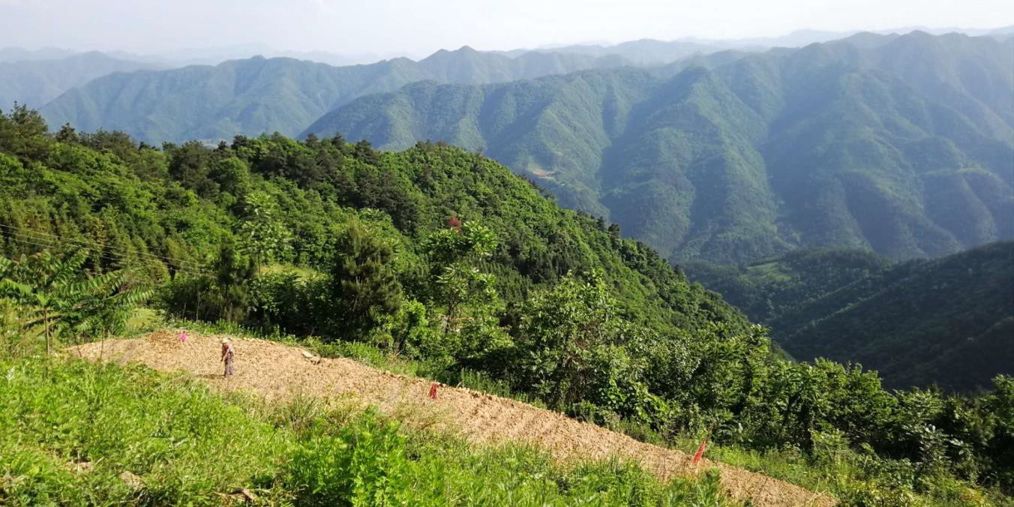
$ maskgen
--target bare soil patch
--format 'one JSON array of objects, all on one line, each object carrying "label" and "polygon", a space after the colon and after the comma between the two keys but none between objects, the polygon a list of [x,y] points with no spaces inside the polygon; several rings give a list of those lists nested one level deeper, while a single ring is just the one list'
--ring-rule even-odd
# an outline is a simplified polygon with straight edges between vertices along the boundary
[{"label": "bare soil patch", "polygon": [[383,412],[400,418],[406,423],[459,434],[476,444],[522,443],[544,449],[560,461],[607,459],[611,457],[633,460],[662,479],[691,475],[712,467],[720,469],[722,485],[734,498],[751,501],[753,505],[766,506],[834,505],[834,499],[777,479],[705,459],[696,466],[691,464],[691,456],[680,451],[640,442],[628,436],[526,404],[466,389],[440,386],[435,400],[428,397],[432,381],[388,373],[348,359],[317,358],[300,348],[266,340],[232,338],[236,354],[236,374],[228,379],[222,378],[223,366],[219,361],[221,336],[191,334],[186,343],[181,343],[174,332],[161,331],[137,339],[104,341],[76,347],[70,353],[94,360],[141,363],[163,372],[182,371],[199,378],[218,389],[251,392],[277,401],[299,396],[331,398],[346,397],[376,406]]}]

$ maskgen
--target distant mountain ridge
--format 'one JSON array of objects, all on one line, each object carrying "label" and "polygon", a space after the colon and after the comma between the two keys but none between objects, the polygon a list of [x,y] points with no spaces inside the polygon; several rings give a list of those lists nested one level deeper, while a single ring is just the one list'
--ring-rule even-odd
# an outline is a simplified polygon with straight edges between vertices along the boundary
[{"label": "distant mountain ridge", "polygon": [[363,97],[320,118],[305,132],[323,136],[339,133],[351,139],[366,139],[385,149],[400,149],[422,140],[440,140],[486,153],[551,190],[564,205],[587,210],[619,224],[625,233],[643,240],[676,260],[698,259],[734,263],[780,254],[800,247],[827,246],[871,249],[893,259],[944,255],[996,240],[1014,238],[1014,58],[1014,40],[914,32],[903,36],[860,34],[841,41],[726,58],[716,54],[657,69],[599,69],[529,81],[479,86],[412,84],[395,93]]},{"label": "distant mountain ridge", "polygon": [[65,56],[60,50],[48,50],[35,52],[8,50],[0,60],[0,108],[7,110],[16,102],[37,108],[41,106],[74,87],[82,85],[96,78],[118,72],[126,72],[153,67],[147,63],[114,57],[98,52],[79,53]]},{"label": "distant mountain ridge", "polygon": [[65,58],[74,55],[76,52],[67,49],[53,48],[27,49],[19,47],[5,47],[0,49],[0,62],[13,62],[43,60],[51,60]]},{"label": "distant mountain ridge", "polygon": [[237,134],[253,135],[275,131],[291,135],[297,134],[314,120],[333,108],[366,94],[395,90],[408,83],[426,80],[451,83],[483,83],[529,79],[551,74],[562,74],[582,69],[620,66],[626,63],[621,58],[532,53],[511,57],[500,54],[479,52],[466,46],[456,51],[440,51],[420,61],[399,58],[366,65],[338,67],[287,58],[254,58],[229,61],[213,66],[190,66],[176,69],[109,75],[67,92],[40,109],[52,124],[68,123],[82,130],[122,130],[146,142],[181,141],[194,138],[208,140],[230,139]]}]

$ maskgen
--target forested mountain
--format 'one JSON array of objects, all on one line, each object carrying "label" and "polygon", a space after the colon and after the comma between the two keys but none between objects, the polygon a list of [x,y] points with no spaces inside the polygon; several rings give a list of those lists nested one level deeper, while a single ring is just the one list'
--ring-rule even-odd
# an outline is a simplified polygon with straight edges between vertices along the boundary
[{"label": "forested mountain", "polygon": [[1014,402],[1014,380],[997,376],[993,392],[975,397],[882,389],[878,375],[832,362],[792,363],[772,354],[765,334],[716,295],[689,281],[649,247],[619,236],[618,230],[593,217],[557,206],[532,185],[490,159],[452,147],[424,143],[398,153],[375,152],[367,143],[348,144],[339,138],[294,140],[282,136],[240,137],[212,148],[197,141],[154,148],[117,133],[80,134],[67,127],[50,134],[40,116],[21,107],[0,118],[0,296],[5,352],[34,329],[21,315],[43,315],[47,339],[78,341],[116,331],[136,287],[155,287],[154,303],[174,317],[230,322],[330,343],[358,342],[430,365],[432,373],[452,383],[466,371],[571,415],[667,438],[708,434],[713,441],[757,451],[795,449],[806,457],[790,466],[823,466],[844,501],[857,504],[904,504],[915,498],[944,502],[992,488],[1001,496],[1014,488],[1009,450],[1014,434],[1009,414]]},{"label": "forested mountain", "polygon": [[827,246],[870,249],[892,259],[944,255],[1014,235],[1014,58],[1014,40],[914,32],[903,36],[860,34],[840,41],[748,55],[727,63],[709,57],[686,69],[686,63],[653,70],[627,68],[589,71],[522,82],[477,86],[413,84],[395,93],[363,97],[320,118],[306,132],[324,136],[338,132],[350,139],[364,138],[384,148],[403,148],[421,139],[442,140],[489,155],[551,190],[564,205],[587,210],[620,225],[624,233],[647,242],[674,260],[700,259],[734,264],[780,254],[799,247]]},{"label": "forested mountain", "polygon": [[[880,276],[891,268],[890,261],[869,251],[840,249],[801,249],[779,257],[764,259],[742,265],[726,265],[703,262],[688,262],[679,265],[687,275],[710,289],[723,295],[725,299],[748,315],[752,321],[770,326],[788,313],[853,284],[867,284],[870,279]],[[784,335],[784,329],[776,329],[775,335]]]},{"label": "forested mountain", "polygon": [[56,50],[41,53],[7,50],[8,62],[0,58],[0,108],[8,111],[15,102],[38,108],[75,86],[82,85],[95,78],[116,72],[126,72],[150,67],[150,64],[113,57],[99,52],[80,53],[54,59],[45,59],[38,57],[53,54],[61,54]]},{"label": "forested mountain", "polygon": [[866,280],[842,288],[820,299],[803,305],[779,318],[771,326],[786,330],[783,347],[801,359],[820,357],[858,362],[881,373],[886,383],[892,386],[904,386],[938,384],[944,388],[969,391],[988,387],[993,376],[1014,371],[1014,243],[1002,242],[932,261],[912,261],[898,265]]},{"label": "forested mountain", "polygon": [[229,139],[238,134],[252,135],[274,132],[295,135],[324,113],[361,95],[396,90],[407,83],[426,80],[450,83],[486,83],[524,79],[584,69],[622,65],[623,61],[615,57],[528,53],[514,57],[477,51],[464,47],[455,51],[442,50],[418,62],[401,58],[365,65],[338,67],[287,58],[254,58],[229,61],[213,66],[190,66],[177,69],[109,75],[69,91],[44,107],[42,113],[53,124],[69,123],[82,130],[110,129],[121,130],[149,143],[193,139],[212,140]]},{"label": "forested mountain", "polygon": [[884,258],[860,251],[797,251],[783,257],[739,267],[692,264],[686,267],[693,279],[718,292],[754,320],[771,327],[772,338],[797,359],[806,360],[823,357],[840,361],[853,361],[880,372],[887,385],[901,387],[938,385],[949,390],[970,391],[987,387],[995,374],[1014,372],[1014,242],[1001,242],[934,260],[913,260],[891,266]]}]

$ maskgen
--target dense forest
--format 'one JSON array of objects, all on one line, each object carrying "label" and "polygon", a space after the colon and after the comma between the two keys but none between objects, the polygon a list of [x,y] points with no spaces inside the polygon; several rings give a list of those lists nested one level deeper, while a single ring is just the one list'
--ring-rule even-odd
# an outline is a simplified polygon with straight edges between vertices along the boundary
[{"label": "dense forest", "polygon": [[972,391],[990,386],[990,379],[999,373],[1011,374],[1014,363],[1014,296],[1014,243],[1004,241],[935,260],[914,260],[892,265],[885,259],[865,251],[805,250],[739,267],[695,263],[684,265],[690,277],[717,292],[755,321],[770,327],[773,340],[797,359],[829,358],[840,361],[854,361],[879,372],[887,385],[901,387],[937,385],[952,390]]},{"label": "dense forest", "polygon": [[1011,166],[1014,155],[1014,41],[952,34],[937,36],[915,32],[903,36],[864,34],[822,44],[743,55],[716,54],[650,69],[628,68],[593,70],[535,80],[477,86],[417,82],[393,93],[365,96],[333,111],[310,126],[307,133],[365,139],[384,149],[402,149],[422,140],[441,140],[472,150],[479,150],[551,190],[564,206],[586,210],[620,225],[625,235],[642,240],[676,262],[692,260],[737,264],[783,254],[800,247],[866,248],[894,260],[945,255],[994,241],[1014,238],[1014,207]]},{"label": "dense forest", "polygon": [[709,434],[717,443],[760,452],[795,449],[814,463],[838,471],[837,494],[856,504],[906,503],[911,495],[956,502],[974,485],[999,494],[1014,489],[1014,379],[998,375],[991,391],[963,398],[933,390],[889,391],[875,373],[825,360],[796,363],[779,359],[764,332],[716,295],[691,282],[646,245],[619,236],[619,229],[589,215],[560,208],[530,183],[489,159],[449,146],[423,143],[401,152],[378,152],[365,142],[350,144],[338,137],[297,141],[282,136],[242,137],[212,147],[195,142],[153,148],[116,132],[78,133],[68,126],[51,133],[37,112],[22,107],[0,117],[0,288],[6,350],[33,350],[22,329],[42,327],[49,346],[113,334],[130,306],[145,299],[173,317],[226,322],[330,342],[362,342],[433,366],[434,374],[449,381],[466,371],[476,372],[553,408],[602,424],[620,424],[665,438]]}]

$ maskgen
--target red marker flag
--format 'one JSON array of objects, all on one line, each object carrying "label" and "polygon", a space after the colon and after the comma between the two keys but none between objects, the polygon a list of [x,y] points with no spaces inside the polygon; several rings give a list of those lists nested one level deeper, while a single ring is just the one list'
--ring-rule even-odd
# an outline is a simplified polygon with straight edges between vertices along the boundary
[{"label": "red marker flag", "polygon": [[438,384],[436,383],[432,383],[430,387],[429,394],[429,398],[434,400],[437,399],[437,392]]},{"label": "red marker flag", "polygon": [[692,464],[696,465],[700,462],[707,447],[708,438],[707,435],[701,443],[697,450],[692,459]]}]

